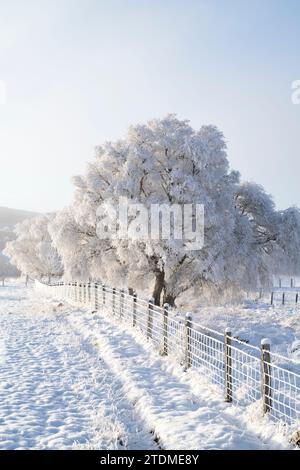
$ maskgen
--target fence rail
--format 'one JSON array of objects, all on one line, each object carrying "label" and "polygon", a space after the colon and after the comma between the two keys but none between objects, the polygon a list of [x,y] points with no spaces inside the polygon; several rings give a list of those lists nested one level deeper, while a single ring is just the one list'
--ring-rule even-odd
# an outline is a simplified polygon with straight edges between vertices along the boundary
[{"label": "fence rail", "polygon": [[59,283],[49,285],[36,281],[36,287],[44,294],[67,299],[78,305],[87,305],[96,311],[100,309],[104,310],[129,326],[139,330],[148,340],[153,342],[162,355],[173,357],[187,369],[192,368],[198,371],[223,391],[225,400],[241,405],[249,405],[256,402],[261,402],[262,413],[295,429],[300,429],[300,375],[293,370],[293,362],[289,359],[270,352],[270,344],[268,340],[263,340],[260,348],[245,343],[233,337],[229,329],[222,333],[193,322],[191,314],[187,314],[185,319],[176,317],[170,310],[167,304],[162,307],[155,306],[152,299],[147,301],[125,291],[96,283],[69,282]]}]

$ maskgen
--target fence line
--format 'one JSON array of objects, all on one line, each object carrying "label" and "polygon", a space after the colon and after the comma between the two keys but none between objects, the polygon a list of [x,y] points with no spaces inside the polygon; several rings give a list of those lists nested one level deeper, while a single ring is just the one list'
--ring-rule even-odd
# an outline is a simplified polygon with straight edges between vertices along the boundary
[{"label": "fence line", "polygon": [[173,357],[187,369],[192,368],[197,370],[223,391],[225,400],[241,405],[249,405],[260,400],[262,412],[273,419],[284,423],[296,429],[300,428],[300,375],[292,370],[290,366],[281,366],[283,361],[293,364],[293,360],[270,352],[270,342],[266,339],[262,341],[261,348],[256,347],[243,342],[233,337],[227,328],[224,334],[194,322],[190,313],[186,315],[185,321],[173,315],[167,304],[163,307],[159,307],[153,304],[153,299],[147,301],[125,291],[96,283],[61,282],[49,285],[36,281],[36,287],[45,294],[67,299],[76,304],[89,306],[95,310],[103,309],[129,326],[142,332],[146,338],[154,343],[162,355]]},{"label": "fence line", "polygon": [[273,289],[271,290],[270,303],[272,305],[279,303],[283,305],[289,304],[288,305],[292,303],[297,305],[300,301],[299,297],[300,291],[298,287],[297,289],[284,291],[286,290]]}]

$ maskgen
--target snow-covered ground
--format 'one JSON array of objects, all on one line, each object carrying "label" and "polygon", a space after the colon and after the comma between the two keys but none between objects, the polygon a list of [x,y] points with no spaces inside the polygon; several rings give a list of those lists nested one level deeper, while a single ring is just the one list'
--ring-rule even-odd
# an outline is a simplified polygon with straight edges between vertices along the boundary
[{"label": "snow-covered ground", "polygon": [[102,312],[92,314],[90,310],[77,308],[55,299],[43,299],[31,289],[27,290],[19,285],[0,288],[0,449],[40,448],[147,449],[275,449],[289,448],[288,440],[280,427],[261,417],[260,409],[256,404],[246,408],[239,408],[225,403],[219,390],[193,371],[186,373],[169,358],[162,358],[143,337],[122,325],[117,324]]}]

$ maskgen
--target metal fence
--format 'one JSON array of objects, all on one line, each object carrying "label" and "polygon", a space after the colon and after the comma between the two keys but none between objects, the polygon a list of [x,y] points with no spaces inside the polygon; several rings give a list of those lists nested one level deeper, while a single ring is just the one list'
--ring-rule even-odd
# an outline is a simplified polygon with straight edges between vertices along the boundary
[{"label": "metal fence", "polygon": [[224,333],[205,327],[193,321],[191,314],[182,319],[166,305],[162,307],[155,306],[152,300],[147,301],[137,297],[136,293],[130,294],[124,290],[113,288],[96,283],[67,282],[48,285],[36,281],[37,288],[45,294],[68,300],[78,305],[87,305],[96,311],[100,309],[131,327],[140,331],[148,340],[153,342],[162,355],[174,357],[185,369],[192,368],[196,370],[212,383],[217,385],[224,393],[225,401],[243,405],[249,405],[255,402],[260,402],[262,413],[295,429],[300,429],[300,376],[296,371],[298,364],[290,359],[271,352],[268,340],[263,340],[260,348],[245,343],[233,337],[231,332],[227,329]]}]

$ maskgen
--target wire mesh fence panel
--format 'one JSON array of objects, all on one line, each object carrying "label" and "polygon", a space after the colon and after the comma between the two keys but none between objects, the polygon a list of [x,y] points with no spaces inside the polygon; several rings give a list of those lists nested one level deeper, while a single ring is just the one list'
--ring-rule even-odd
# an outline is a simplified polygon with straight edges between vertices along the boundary
[{"label": "wire mesh fence panel", "polygon": [[257,400],[259,400],[261,396],[261,363],[259,355],[260,354],[259,349],[253,349],[250,354],[247,350],[247,346],[242,344],[237,344],[233,339],[233,344],[230,348],[231,360],[231,371],[230,375],[231,379],[231,400],[236,403],[250,404]]},{"label": "wire mesh fence panel", "polygon": [[276,364],[277,356],[271,353],[271,358],[269,370],[269,386],[267,391],[270,404],[270,408],[269,412],[272,417],[277,420],[281,420],[288,424],[293,423],[300,423],[300,376],[292,371],[286,369]]},{"label": "wire mesh fence panel", "polygon": [[208,378],[212,383],[217,384],[223,389],[225,384],[224,373],[225,368],[224,365],[224,342],[219,339],[204,333],[195,329],[191,329],[191,365],[198,369],[201,369],[201,373],[204,373],[206,378]]},{"label": "wire mesh fence panel", "polygon": [[185,332],[186,334],[184,322],[176,320],[169,315],[168,322],[168,355],[175,357],[179,362],[183,364],[185,359],[185,353],[186,337]]}]

